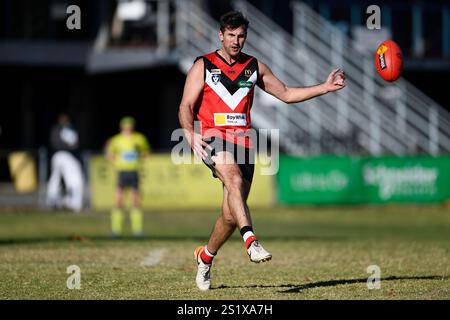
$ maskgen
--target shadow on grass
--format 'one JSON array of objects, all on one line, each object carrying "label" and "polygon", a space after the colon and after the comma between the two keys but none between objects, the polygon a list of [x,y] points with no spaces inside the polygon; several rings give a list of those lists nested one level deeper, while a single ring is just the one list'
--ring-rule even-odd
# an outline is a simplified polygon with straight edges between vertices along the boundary
[{"label": "shadow on grass", "polygon": [[[12,245],[48,243],[55,242],[53,243],[82,242],[88,243],[101,242],[120,242],[159,241],[192,241],[204,243],[208,239],[208,235],[200,236],[202,235],[196,236],[181,233],[176,235],[173,234],[165,235],[160,234],[140,237],[124,236],[116,238],[106,235],[89,235],[85,236],[76,234],[68,235],[33,237],[0,238],[0,246]],[[271,241],[345,241],[349,239],[348,237],[328,236],[266,236],[264,240]],[[231,242],[238,241],[242,241],[242,238],[236,236],[227,240]]]},{"label": "shadow on grass", "polygon": [[41,237],[19,238],[0,239],[0,246],[11,245],[24,245],[28,244],[51,243],[77,243],[75,242],[84,243],[107,242],[115,243],[113,242],[130,242],[159,241],[184,241],[189,240],[201,242],[205,242],[205,237],[179,236],[145,236],[137,237],[129,236],[115,237],[104,235],[106,236],[89,236],[72,235],[68,236]]},{"label": "shadow on grass", "polygon": [[[305,284],[291,284],[269,285],[255,285],[233,286],[221,285],[215,288],[212,288],[212,290],[228,289],[243,288],[287,288],[289,289],[277,291],[280,293],[302,293],[302,291],[306,289],[310,289],[322,287],[333,287],[338,285],[342,285],[358,283],[367,283],[367,278],[363,278],[359,279],[350,279],[334,280],[314,282]],[[431,276],[392,276],[381,278],[381,282],[387,281],[404,280],[446,280],[450,279],[450,276],[438,276],[435,275]]]}]

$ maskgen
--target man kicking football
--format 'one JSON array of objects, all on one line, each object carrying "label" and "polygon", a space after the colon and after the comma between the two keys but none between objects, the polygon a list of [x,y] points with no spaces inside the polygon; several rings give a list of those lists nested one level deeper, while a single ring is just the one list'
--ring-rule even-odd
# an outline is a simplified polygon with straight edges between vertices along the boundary
[{"label": "man kicking football", "polygon": [[[213,176],[219,178],[223,185],[223,196],[222,211],[215,224],[207,244],[196,248],[194,253],[198,268],[196,279],[196,284],[200,290],[208,290],[211,286],[211,269],[213,260],[218,251],[238,227],[243,238],[250,261],[257,263],[270,260],[273,256],[261,246],[254,232],[247,200],[252,183],[254,168],[254,148],[249,134],[251,126],[250,117],[255,85],[262,89],[285,103],[298,103],[324,94],[342,89],[345,85],[345,74],[338,69],[333,70],[324,83],[309,87],[289,87],[279,80],[264,63],[242,52],[247,36],[248,20],[239,12],[233,11],[222,16],[220,20],[219,38],[221,42],[221,48],[196,59],[187,76],[182,99],[179,109],[179,120],[188,141],[195,154],[201,157],[206,165],[212,170]],[[194,132],[194,121],[199,121],[201,128],[200,132]]]}]

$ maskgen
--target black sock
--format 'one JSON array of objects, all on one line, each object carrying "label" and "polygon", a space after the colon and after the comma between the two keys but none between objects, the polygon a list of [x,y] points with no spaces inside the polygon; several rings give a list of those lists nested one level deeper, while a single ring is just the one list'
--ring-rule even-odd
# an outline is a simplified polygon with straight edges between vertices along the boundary
[{"label": "black sock", "polygon": [[253,230],[252,226],[245,226],[241,228],[240,231],[241,236],[244,236],[245,233],[249,231],[252,232],[253,232]]},{"label": "black sock", "polygon": [[245,246],[247,250],[253,242],[257,240],[255,234],[254,236],[253,228],[250,226],[245,226],[241,229],[240,230],[241,236],[242,236],[245,243]]}]

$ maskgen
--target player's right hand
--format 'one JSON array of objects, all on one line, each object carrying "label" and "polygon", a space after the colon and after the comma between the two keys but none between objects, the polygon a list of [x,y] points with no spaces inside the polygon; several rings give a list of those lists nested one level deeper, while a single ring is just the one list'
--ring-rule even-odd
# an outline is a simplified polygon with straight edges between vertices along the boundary
[{"label": "player's right hand", "polygon": [[204,149],[212,150],[212,147],[207,144],[203,139],[202,135],[201,135],[197,133],[193,133],[190,138],[189,141],[191,148],[197,156],[204,160],[207,158],[208,154],[206,150]]}]

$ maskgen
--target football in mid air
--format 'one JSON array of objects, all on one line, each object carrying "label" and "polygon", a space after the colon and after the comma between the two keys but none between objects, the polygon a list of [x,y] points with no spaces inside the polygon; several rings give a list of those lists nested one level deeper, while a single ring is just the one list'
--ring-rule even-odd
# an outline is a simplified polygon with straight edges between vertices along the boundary
[{"label": "football in mid air", "polygon": [[391,82],[397,80],[400,76],[403,70],[403,56],[400,48],[394,41],[390,40],[386,40],[379,45],[376,51],[375,58],[375,66],[377,71],[382,78],[387,81]]}]

